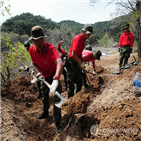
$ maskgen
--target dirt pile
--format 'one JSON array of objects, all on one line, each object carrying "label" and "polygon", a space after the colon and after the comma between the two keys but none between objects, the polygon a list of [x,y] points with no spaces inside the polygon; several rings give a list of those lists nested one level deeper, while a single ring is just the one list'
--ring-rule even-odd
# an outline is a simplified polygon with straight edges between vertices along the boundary
[{"label": "dirt pile", "polygon": [[[81,92],[78,93],[68,101],[62,106],[62,118],[61,122],[63,130],[61,134],[57,134],[53,120],[53,98],[50,94],[50,101],[49,118],[45,120],[37,120],[37,116],[42,110],[42,100],[36,98],[38,91],[36,84],[31,84],[29,81],[33,79],[29,77],[22,77],[8,82],[1,90],[1,110],[2,118],[1,140],[5,141],[9,140],[14,141],[20,141],[24,140],[29,141],[76,141],[80,140],[87,141],[92,141],[133,140],[141,140],[141,97],[134,97],[132,94],[132,85],[134,76],[137,71],[141,72],[141,63],[134,67],[130,69],[124,70],[122,74],[118,75],[112,74],[112,71],[118,68],[118,54],[112,54],[110,55],[101,57],[101,61],[96,61],[96,69],[97,75],[92,75],[92,68],[90,65],[86,65],[87,71],[87,75],[94,90],[93,94],[91,89],[84,90],[84,86]],[[67,99],[67,91],[65,91],[65,86],[62,75],[61,82],[63,87],[63,91],[62,96]]]}]

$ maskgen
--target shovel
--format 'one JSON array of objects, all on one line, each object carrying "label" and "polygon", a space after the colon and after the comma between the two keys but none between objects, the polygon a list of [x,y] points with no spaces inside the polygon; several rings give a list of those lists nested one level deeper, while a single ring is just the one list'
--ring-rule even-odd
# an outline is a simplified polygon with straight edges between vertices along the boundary
[{"label": "shovel", "polygon": [[[56,107],[60,108],[64,102],[68,101],[66,100],[56,91],[55,94],[60,100],[60,102],[55,104]],[[50,84],[44,79],[38,78],[38,80],[43,81],[50,89]]]},{"label": "shovel", "polygon": [[87,80],[89,85],[90,85],[93,95],[97,96],[94,94],[94,89],[90,82],[90,81],[87,75],[85,70],[83,69],[81,70],[85,73],[86,77]]}]

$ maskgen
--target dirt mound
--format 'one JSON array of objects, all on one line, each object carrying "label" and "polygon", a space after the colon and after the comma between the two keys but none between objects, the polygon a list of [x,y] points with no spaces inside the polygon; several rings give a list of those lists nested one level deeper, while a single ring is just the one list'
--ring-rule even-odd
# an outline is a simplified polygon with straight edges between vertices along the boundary
[{"label": "dirt mound", "polygon": [[[135,74],[138,70],[141,74],[141,63],[134,67],[130,69],[124,70],[122,74],[118,75],[112,73],[113,70],[118,68],[118,54],[114,54],[106,56],[102,56],[100,61],[96,61],[96,69],[97,75],[92,75],[92,66],[86,64],[87,71],[87,75],[90,82],[94,89],[94,94],[90,88],[86,90],[83,86],[82,90],[69,100],[62,106],[62,118],[61,123],[63,130],[61,134],[57,134],[56,131],[53,119],[53,98],[50,94],[50,101],[49,118],[45,120],[37,120],[37,116],[42,110],[42,100],[36,98],[38,91],[36,84],[31,84],[30,80],[33,78],[27,77],[23,77],[12,80],[7,82],[1,90],[1,109],[2,119],[1,140],[5,141],[8,140],[19,141],[23,140],[30,141],[61,141],[76,141],[80,140],[87,141],[94,141],[129,140],[141,140],[141,110],[141,97],[134,97],[132,94],[132,85]],[[62,96],[67,99],[67,91],[65,91],[65,84],[62,75],[61,77],[61,82],[63,87],[63,91]]]}]

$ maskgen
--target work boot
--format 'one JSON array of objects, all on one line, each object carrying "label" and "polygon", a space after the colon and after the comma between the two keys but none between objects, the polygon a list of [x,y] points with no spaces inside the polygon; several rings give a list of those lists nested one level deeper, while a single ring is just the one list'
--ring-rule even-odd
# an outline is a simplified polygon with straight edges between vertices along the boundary
[{"label": "work boot", "polygon": [[56,122],[55,125],[55,127],[57,131],[57,133],[61,133],[62,129],[60,123],[61,122]]},{"label": "work boot", "polygon": [[48,111],[44,111],[36,118],[39,119],[44,119],[48,118]]},{"label": "work boot", "polygon": [[39,94],[35,97],[37,98],[38,98],[38,99],[42,97],[42,94],[41,93],[37,93]]}]

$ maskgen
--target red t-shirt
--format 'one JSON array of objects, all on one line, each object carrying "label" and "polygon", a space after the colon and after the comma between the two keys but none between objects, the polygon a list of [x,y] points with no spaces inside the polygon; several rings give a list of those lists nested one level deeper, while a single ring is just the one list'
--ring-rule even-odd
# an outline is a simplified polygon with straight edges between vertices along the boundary
[{"label": "red t-shirt", "polygon": [[62,43],[59,43],[58,46],[58,48],[57,48],[60,53],[61,51],[63,58],[65,56],[65,52],[62,48],[61,50],[60,44]]},{"label": "red t-shirt", "polygon": [[82,51],[84,50],[85,46],[85,41],[83,35],[83,33],[80,34],[75,36],[73,40],[70,48],[68,57],[72,58],[73,59],[72,55],[72,51],[76,51],[79,59],[83,58],[82,57]]},{"label": "red t-shirt", "polygon": [[133,47],[134,42],[134,38],[132,33],[129,31],[130,32],[126,33],[125,32],[121,34],[119,41],[118,47],[119,45],[119,47],[123,46],[130,45],[130,47]]},{"label": "red t-shirt", "polygon": [[55,62],[59,57],[60,59],[60,56],[56,49],[52,44],[48,43],[45,40],[45,47],[43,51],[39,54],[34,44],[30,47],[29,52],[33,63],[34,63],[40,68],[41,72],[42,75],[46,78],[47,78],[56,71],[56,66],[57,66]]},{"label": "red t-shirt", "polygon": [[95,59],[95,57],[93,60],[92,55],[92,51],[84,50],[83,49],[82,56],[85,55],[85,60],[83,61],[88,62],[93,61],[94,63]]}]

